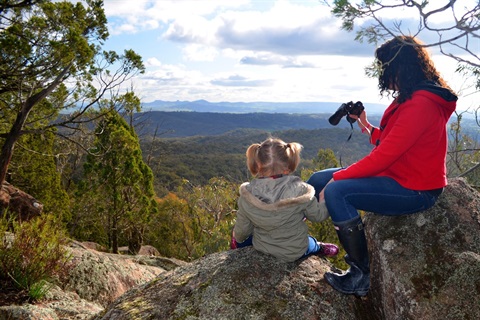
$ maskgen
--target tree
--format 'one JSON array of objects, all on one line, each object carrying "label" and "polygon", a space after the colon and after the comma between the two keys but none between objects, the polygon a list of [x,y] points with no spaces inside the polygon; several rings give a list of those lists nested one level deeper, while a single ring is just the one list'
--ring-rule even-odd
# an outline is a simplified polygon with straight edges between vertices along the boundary
[{"label": "tree", "polygon": [[152,220],[148,237],[150,243],[156,247],[163,256],[174,257],[184,260],[193,260],[208,254],[228,249],[236,211],[236,201],[238,197],[238,184],[232,183],[224,178],[212,178],[205,186],[194,186],[185,179],[183,185],[177,188],[176,193],[171,193],[158,200],[159,211],[156,218]]},{"label": "tree", "polygon": [[477,141],[471,137],[463,133],[462,124],[463,113],[456,113],[456,120],[450,124],[450,136],[449,147],[447,155],[447,168],[449,177],[457,177],[462,176],[467,178],[470,184],[478,186],[480,185],[480,179],[479,174],[476,169],[480,166],[480,151]]},{"label": "tree", "polygon": [[[3,119],[0,126],[1,149],[0,154],[0,185],[4,182],[13,153],[16,142],[24,135],[49,132],[67,139],[72,130],[77,130],[79,123],[89,121],[87,111],[97,104],[103,97],[116,95],[121,84],[144,69],[141,59],[133,50],[127,50],[121,55],[114,52],[101,52],[101,46],[108,36],[107,22],[103,9],[103,0],[87,0],[82,3],[74,3],[67,1],[31,1],[7,0],[0,3],[0,113]],[[59,118],[61,111],[68,115]]]},{"label": "tree", "polygon": [[313,161],[316,170],[323,170],[323,169],[339,167],[339,163],[335,156],[333,150],[329,149],[320,149],[318,152],[317,157],[313,159]]},{"label": "tree", "polygon": [[44,204],[43,212],[54,213],[60,220],[67,221],[69,218],[69,198],[62,185],[61,181],[61,177],[57,169],[56,160],[53,155],[54,149],[55,136],[50,131],[43,134],[21,136],[17,143],[17,150],[12,158],[9,182],[13,185],[30,194],[35,194],[36,198]]},{"label": "tree", "polygon": [[[349,31],[353,31],[356,21],[365,20],[357,32],[356,40],[376,43],[380,40],[402,34],[423,35],[434,40],[424,44],[428,47],[439,47],[442,54],[461,62],[480,69],[480,58],[478,49],[480,33],[480,2],[472,2],[472,7],[468,8],[463,4],[453,0],[442,3],[438,1],[420,0],[396,0],[382,1],[366,0],[360,1],[334,0],[333,4],[332,13],[343,20],[342,28]],[[412,24],[407,21],[390,20],[384,17],[389,13],[398,13],[400,9],[416,11],[418,18]],[[435,17],[445,17],[445,15],[451,16],[450,23],[446,22],[441,24],[435,22]],[[332,2],[325,0],[326,4]]]},{"label": "tree", "polygon": [[118,112],[109,112],[96,128],[96,138],[93,149],[88,155],[84,166],[86,179],[82,183],[80,196],[94,205],[89,207],[91,211],[90,214],[96,216],[106,231],[108,244],[114,253],[118,253],[118,247],[121,240],[128,242],[129,249],[132,254],[138,253],[143,240],[143,235],[153,213],[156,209],[156,204],[154,200],[153,183],[153,175],[149,167],[144,163],[138,139],[132,127],[128,125]]}]

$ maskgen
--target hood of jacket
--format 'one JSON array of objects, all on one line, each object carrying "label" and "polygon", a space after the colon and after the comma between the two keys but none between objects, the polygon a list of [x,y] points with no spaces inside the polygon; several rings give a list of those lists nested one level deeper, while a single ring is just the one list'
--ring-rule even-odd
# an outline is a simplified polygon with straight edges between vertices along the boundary
[{"label": "hood of jacket", "polygon": [[[252,217],[254,224],[259,225],[266,229],[275,229],[286,222],[285,216],[289,216],[298,215],[303,208],[306,208],[315,196],[315,191],[313,187],[303,182],[299,177],[293,176],[285,176],[278,179],[255,179],[250,182],[243,183],[240,187],[240,191],[242,206],[247,206],[249,212],[257,213]],[[291,209],[296,206],[296,210]]]},{"label": "hood of jacket", "polygon": [[260,209],[269,210],[269,211],[309,202],[314,196],[315,191],[313,187],[304,183],[298,176],[285,176],[284,177],[275,179],[255,179],[250,182],[243,183],[240,187],[240,194],[250,203]]},{"label": "hood of jacket", "polygon": [[443,87],[432,81],[422,81],[415,89],[415,91],[420,90],[424,90],[434,94],[440,97],[447,102],[454,102],[458,100],[458,97],[453,93],[449,90]]}]

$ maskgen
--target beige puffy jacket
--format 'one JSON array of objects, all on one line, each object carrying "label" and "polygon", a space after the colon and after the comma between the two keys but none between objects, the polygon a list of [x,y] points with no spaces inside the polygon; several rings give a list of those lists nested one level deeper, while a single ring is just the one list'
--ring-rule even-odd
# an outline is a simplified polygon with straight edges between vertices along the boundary
[{"label": "beige puffy jacket", "polygon": [[250,182],[243,183],[240,187],[240,196],[238,200],[238,209],[236,223],[234,229],[236,240],[243,243],[253,233],[253,247],[257,250],[274,256],[285,261],[294,261],[303,256],[308,247],[308,229],[304,219],[305,218],[313,222],[320,222],[328,218],[329,214],[324,202],[319,203],[315,197],[314,188],[296,176],[286,175],[280,178],[268,178],[254,179]]}]

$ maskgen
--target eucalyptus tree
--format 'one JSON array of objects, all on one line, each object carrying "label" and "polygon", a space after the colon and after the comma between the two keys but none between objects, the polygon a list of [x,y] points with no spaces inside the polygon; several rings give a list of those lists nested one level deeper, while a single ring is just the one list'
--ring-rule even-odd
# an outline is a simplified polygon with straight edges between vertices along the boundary
[{"label": "eucalyptus tree", "polygon": [[117,111],[113,111],[104,116],[98,125],[95,131],[96,136],[93,147],[87,157],[85,164],[85,178],[80,185],[79,190],[81,194],[86,195],[83,200],[90,201],[88,219],[95,218],[87,224],[87,229],[99,230],[99,224],[106,232],[106,239],[108,246],[117,254],[120,242],[124,241],[129,247],[129,251],[134,254],[138,253],[143,240],[143,236],[152,216],[157,211],[153,188],[153,175],[150,169],[143,160],[139,140],[134,130]]},{"label": "eucalyptus tree", "polygon": [[82,2],[33,0],[28,1],[16,0],[0,1],[0,178],[0,185],[4,183],[16,143],[24,135],[37,135],[47,132],[68,139],[72,133],[80,128],[80,124],[90,120],[89,110],[98,105],[99,100],[119,95],[122,84],[144,70],[142,59],[133,50],[127,50],[122,53],[102,51],[102,47],[108,36],[107,21],[101,0],[86,0]]},{"label": "eucalyptus tree", "polygon": [[471,2],[452,0],[447,1],[417,0],[386,0],[382,1],[368,0],[355,1],[345,0],[324,0],[324,2],[332,6],[332,14],[342,19],[342,28],[349,31],[356,29],[356,40],[374,43],[397,35],[404,34],[422,37],[425,47],[438,47],[443,54],[459,62],[467,64],[475,68],[480,68],[479,42],[480,34],[480,3],[476,0]]}]

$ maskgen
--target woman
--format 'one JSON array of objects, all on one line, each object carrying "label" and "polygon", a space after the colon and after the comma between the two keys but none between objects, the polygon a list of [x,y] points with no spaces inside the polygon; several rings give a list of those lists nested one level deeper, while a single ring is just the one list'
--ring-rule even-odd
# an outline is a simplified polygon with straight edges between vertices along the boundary
[{"label": "woman", "polygon": [[369,124],[365,110],[359,116],[348,115],[356,120],[362,131],[370,136],[370,141],[375,147],[369,155],[346,168],[328,169],[314,173],[307,182],[313,185],[320,199],[324,198],[336,230],[339,240],[346,252],[345,261],[351,266],[344,274],[326,273],[324,278],[331,286],[342,293],[363,296],[367,294],[370,286],[370,272],[367,245],[362,221],[357,210],[363,210],[384,215],[403,215],[425,210],[433,206],[447,183],[446,170],[447,134],[446,123],[455,109],[457,97],[440,76],[426,50],[416,38],[409,36],[398,36],[379,47],[375,53],[379,69],[379,84],[380,94],[392,94],[394,100],[384,113],[378,128]]}]

